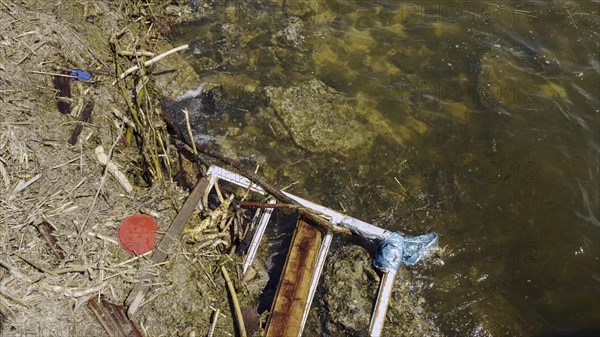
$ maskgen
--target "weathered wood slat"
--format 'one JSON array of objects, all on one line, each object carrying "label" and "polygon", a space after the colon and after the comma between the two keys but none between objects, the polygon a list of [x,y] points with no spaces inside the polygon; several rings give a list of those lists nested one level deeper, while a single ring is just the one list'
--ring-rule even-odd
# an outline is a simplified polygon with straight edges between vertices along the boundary
[{"label": "weathered wood slat", "polygon": [[[165,261],[168,255],[175,249],[175,245],[188,220],[189,220],[200,201],[204,192],[209,184],[208,178],[203,178],[198,181],[181,208],[179,212],[166,233],[155,250],[151,258],[154,263],[160,263]],[[150,286],[140,283],[133,288],[124,303],[128,306],[128,315],[132,315],[136,312],[150,288]]]},{"label": "weathered wood slat", "polygon": [[295,231],[280,280],[267,324],[267,337],[298,337],[302,329],[303,314],[310,295],[311,280],[316,270],[319,251],[324,237],[323,233],[305,217],[300,217],[297,223]]}]

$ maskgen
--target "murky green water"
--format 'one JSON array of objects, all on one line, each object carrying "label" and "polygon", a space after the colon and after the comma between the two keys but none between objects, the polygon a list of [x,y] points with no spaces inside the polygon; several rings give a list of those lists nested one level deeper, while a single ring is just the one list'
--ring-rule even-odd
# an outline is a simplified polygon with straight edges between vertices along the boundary
[{"label": "murky green water", "polygon": [[437,230],[446,249],[443,265],[426,265],[410,270],[425,292],[428,306],[440,331],[449,336],[539,336],[546,332],[600,328],[600,202],[599,191],[600,115],[600,1],[553,1],[505,1],[486,4],[476,2],[378,1],[236,2],[225,1],[208,6],[206,18],[178,28],[173,37],[177,43],[192,43],[191,53],[187,56],[208,86],[221,85],[211,117],[199,119],[206,133],[217,146],[251,164],[261,163],[262,173],[281,187],[294,182],[293,192],[384,227],[414,234]]}]

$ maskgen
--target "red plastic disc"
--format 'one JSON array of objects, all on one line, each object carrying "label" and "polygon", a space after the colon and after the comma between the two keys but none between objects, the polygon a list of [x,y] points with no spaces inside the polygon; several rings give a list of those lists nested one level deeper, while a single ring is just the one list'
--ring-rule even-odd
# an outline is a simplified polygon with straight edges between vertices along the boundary
[{"label": "red plastic disc", "polygon": [[147,253],[155,248],[155,234],[159,229],[154,218],[145,214],[135,214],[124,219],[119,226],[117,232],[118,238],[124,249],[133,254],[140,255]]}]

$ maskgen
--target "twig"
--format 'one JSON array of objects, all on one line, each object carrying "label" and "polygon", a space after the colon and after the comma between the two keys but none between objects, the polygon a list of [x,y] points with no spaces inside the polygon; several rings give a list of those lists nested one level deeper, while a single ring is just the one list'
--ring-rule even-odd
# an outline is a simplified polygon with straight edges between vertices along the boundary
[{"label": "twig", "polygon": [[22,301],[15,297],[5,292],[1,289],[0,290],[0,295],[5,297],[10,300],[22,306],[29,308],[29,305],[28,305]]},{"label": "twig", "polygon": [[315,216],[322,217],[326,215],[311,209],[304,206],[291,204],[277,203],[273,204],[269,203],[243,201],[238,203],[239,207],[244,208],[270,208],[289,209],[293,209],[305,214],[311,214]]},{"label": "twig", "polygon": [[203,270],[209,280],[213,286],[214,287],[216,288],[217,286],[213,279],[211,275],[206,269],[200,260],[197,260],[197,261]]},{"label": "twig", "polygon": [[226,284],[232,300],[232,304],[234,308],[236,319],[238,326],[239,332],[241,337],[247,337],[243,318],[237,297],[233,284],[225,267],[221,265],[221,271],[226,282]]},{"label": "twig", "polygon": [[135,123],[130,120],[130,119],[117,109],[116,108],[112,108],[112,113],[124,123],[129,127],[130,127],[134,130],[137,131],[137,127]]},{"label": "twig", "polygon": [[[159,61],[165,57],[174,53],[184,50],[188,49],[189,46],[186,44],[172,49],[153,58],[143,63],[144,67],[147,67]],[[140,69],[139,65],[136,65],[126,70],[118,76],[120,81],[132,73]],[[114,81],[113,81],[112,85],[115,85],[118,81],[116,80]]]},{"label": "twig", "polygon": [[100,291],[108,285],[108,282],[105,281],[95,286],[78,290],[74,288],[69,288],[56,285],[47,287],[51,290],[55,292],[64,292],[64,295],[75,298],[84,296],[95,293]]},{"label": "twig", "polygon": [[16,252],[12,253],[36,269],[49,275],[55,276],[60,274],[71,273],[79,273],[87,271],[87,266],[74,265],[67,267],[54,270],[50,270],[44,267],[20,254]]},{"label": "twig", "polygon": [[77,78],[76,76],[64,74],[47,72],[39,71],[28,71],[28,73],[41,74],[45,75],[49,75],[61,77],[73,78]]},{"label": "twig", "polygon": [[190,142],[192,143],[192,148],[194,152],[192,153],[197,154],[197,150],[195,144],[189,118],[189,113],[187,109],[182,109],[183,114],[184,113],[186,124],[187,131],[190,138]]},{"label": "twig", "polygon": [[23,182],[25,181],[20,180],[19,182],[12,192],[9,196],[8,199],[9,201],[13,199],[16,195],[18,193],[22,191],[35,182],[43,175],[41,173],[36,175],[27,181]]},{"label": "twig", "polygon": [[152,250],[141,255],[136,256],[132,258],[122,262],[116,265],[116,267],[119,267],[128,264],[141,258],[147,257],[148,256],[152,254]]},{"label": "twig", "polygon": [[119,51],[118,54],[122,56],[134,56],[138,57],[141,56],[154,57],[155,55],[154,53],[146,51]]},{"label": "twig", "polygon": [[243,201],[244,202],[239,202],[239,207],[244,208],[283,208],[294,209],[298,209],[302,208],[302,206],[290,204],[277,203],[275,204],[257,202]]},{"label": "twig", "polygon": [[575,22],[567,6],[565,5],[567,4],[564,4],[564,8],[565,8],[575,28],[578,30],[578,27]]},{"label": "twig", "polygon": [[213,316],[213,321],[212,319],[211,325],[207,334],[207,337],[212,337],[218,320],[219,312],[220,314],[220,309],[217,308]]},{"label": "twig", "polygon": [[[62,261],[61,265],[71,256],[77,244],[81,237],[94,209],[98,199],[100,193],[106,181],[106,178],[109,171],[108,166],[106,164],[103,174],[101,178],[100,184],[95,195],[91,206],[86,217],[79,230],[76,238],[69,252]],[[120,140],[123,134],[123,125],[120,126],[119,132],[109,151],[107,157],[109,161],[112,156],[113,151],[116,145]]]},{"label": "twig", "polygon": [[216,179],[215,178],[214,188],[220,203],[223,203],[225,199],[224,198],[222,193],[218,182],[220,180]]},{"label": "twig", "polygon": [[5,268],[10,273],[15,277],[20,280],[30,282],[33,280],[29,277],[20,272],[17,268],[13,267],[9,264],[2,260],[5,260],[4,257],[0,260],[0,266]]},{"label": "twig", "polygon": [[101,234],[93,232],[88,232],[88,235],[95,237],[102,240],[113,244],[119,246],[120,244],[119,242],[111,238]]}]

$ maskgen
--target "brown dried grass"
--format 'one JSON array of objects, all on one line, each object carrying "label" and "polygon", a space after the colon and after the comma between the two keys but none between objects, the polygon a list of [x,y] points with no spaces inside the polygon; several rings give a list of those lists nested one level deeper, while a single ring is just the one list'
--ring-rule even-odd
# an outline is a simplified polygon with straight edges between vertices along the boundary
[{"label": "brown dried grass", "polygon": [[[166,264],[154,265],[145,257],[133,258],[123,251],[116,240],[116,228],[120,220],[132,213],[148,212],[157,217],[161,229],[165,232],[186,195],[171,182],[171,169],[177,165],[172,159],[177,157],[169,147],[167,134],[158,114],[157,95],[147,71],[136,74],[116,88],[110,85],[117,60],[124,69],[144,59],[126,59],[112,54],[122,51],[134,51],[142,48],[156,52],[164,51],[166,43],[155,38],[162,33],[155,28],[167,29],[169,21],[164,18],[164,6],[171,1],[146,2],[72,1],[60,3],[31,1],[0,1],[0,190],[0,336],[22,334],[65,336],[105,336],[99,323],[83,305],[89,298],[102,295],[115,303],[122,303],[132,285],[139,283],[142,275],[151,275],[156,286],[136,318],[147,336],[164,335],[187,329],[201,333],[208,330],[212,308],[218,307],[228,313],[224,289],[214,274],[221,257],[208,251],[190,253],[188,247],[178,246]],[[87,69],[94,72],[97,84],[74,83],[72,104],[75,108],[86,100],[95,101],[92,123],[85,125],[77,143],[73,146],[67,144],[70,132],[78,122],[77,116],[61,115],[56,109],[55,93],[50,75],[54,66]],[[136,185],[134,193],[127,195],[113,178],[104,176],[104,169],[95,159],[94,148],[99,144],[109,149],[114,142],[113,159]],[[62,261],[57,258],[35,227],[44,221],[52,226],[59,245],[70,256]],[[124,137],[130,141],[129,146],[116,141],[123,118],[132,120],[136,126],[126,125]],[[232,330],[231,321],[221,319],[217,328],[225,331]],[[111,112],[116,109],[125,115],[118,118]],[[109,49],[109,39],[112,35],[114,49]],[[195,317],[183,317],[187,313],[194,313]]]}]

